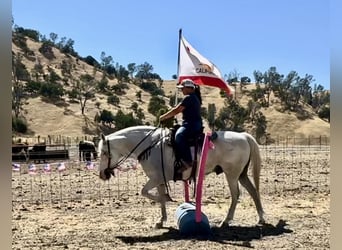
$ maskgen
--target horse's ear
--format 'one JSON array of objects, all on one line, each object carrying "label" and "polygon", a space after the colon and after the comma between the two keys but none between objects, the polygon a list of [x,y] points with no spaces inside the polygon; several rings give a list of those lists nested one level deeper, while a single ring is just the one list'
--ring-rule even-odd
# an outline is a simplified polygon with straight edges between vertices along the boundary
[{"label": "horse's ear", "polygon": [[102,132],[101,134],[101,138],[104,142],[105,140],[105,136]]}]

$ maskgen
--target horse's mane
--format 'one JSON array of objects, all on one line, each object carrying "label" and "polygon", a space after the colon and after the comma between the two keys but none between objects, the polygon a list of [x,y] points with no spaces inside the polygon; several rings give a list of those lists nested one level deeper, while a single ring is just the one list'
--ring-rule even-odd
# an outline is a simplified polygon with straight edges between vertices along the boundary
[{"label": "horse's mane", "polygon": [[85,144],[88,144],[95,145],[95,143],[93,141],[83,140],[81,141],[80,140],[80,144],[82,142]]},{"label": "horse's mane", "polygon": [[[145,125],[139,125],[137,126],[133,126],[129,127],[116,131],[113,133],[106,136],[106,139],[110,140],[117,136],[118,136],[131,132],[135,131],[139,131],[143,130],[150,131],[156,128],[157,127]],[[98,147],[98,152],[100,153],[102,149],[103,145],[103,141],[102,138],[99,142]]]},{"label": "horse's mane", "polygon": [[106,139],[111,139],[115,137],[115,136],[119,136],[125,134],[135,131],[141,131],[143,130],[150,131],[156,128],[157,127],[144,125],[140,125],[138,126],[134,126],[125,128],[117,131],[113,133],[106,136]]}]

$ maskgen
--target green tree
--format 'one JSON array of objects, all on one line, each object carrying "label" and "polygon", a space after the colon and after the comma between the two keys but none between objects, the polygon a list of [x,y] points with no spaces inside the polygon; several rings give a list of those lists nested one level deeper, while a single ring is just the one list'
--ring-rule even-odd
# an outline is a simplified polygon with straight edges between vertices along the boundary
[{"label": "green tree", "polygon": [[24,81],[26,81],[30,80],[29,75],[29,74],[26,69],[26,67],[22,62],[22,57],[20,54],[16,55],[17,54],[12,53],[12,104],[12,109],[14,113],[15,118],[18,118],[21,111],[24,99]]},{"label": "green tree", "polygon": [[286,110],[291,108],[291,98],[292,94],[291,93],[292,89],[292,85],[293,87],[299,79],[298,73],[295,71],[290,71],[283,80],[280,85],[279,90],[279,95],[278,95],[285,109]]},{"label": "green tree", "polygon": [[108,90],[108,82],[109,82],[107,78],[103,75],[100,81],[97,86],[97,89],[102,93],[106,93]]},{"label": "green tree", "polygon": [[53,43],[52,45],[51,41],[45,41],[45,43],[44,41],[39,49],[38,49],[41,54],[46,58],[49,60],[55,59],[56,58],[53,51]]},{"label": "green tree", "polygon": [[134,63],[129,63],[127,66],[127,67],[129,74],[130,78],[133,79],[133,76],[134,74],[137,70],[136,64]]},{"label": "green tree", "polygon": [[321,115],[318,113],[322,112],[322,107],[323,109],[323,117],[327,118],[329,121],[330,123],[330,108],[329,109],[329,118],[325,115],[324,115],[327,110],[326,111],[326,107],[330,107],[330,96],[330,91],[326,91],[323,86],[319,84],[315,84],[314,87],[312,94],[312,100],[311,105],[315,111],[319,116],[322,116],[322,113]]},{"label": "green tree", "polygon": [[138,109],[139,105],[137,104],[139,103],[133,102],[130,107],[131,110],[132,108],[133,112],[135,112],[136,113]]},{"label": "green tree", "polygon": [[227,130],[231,130],[239,132],[244,131],[244,124],[245,122],[248,118],[248,113],[246,109],[240,105],[239,106],[238,102],[233,99],[229,99],[225,100],[225,105],[224,107],[220,109],[218,116],[215,120],[215,126],[219,129]]},{"label": "green tree", "polygon": [[77,103],[79,102],[78,97],[79,94],[77,90],[76,89],[72,89],[67,91],[66,92],[68,96],[72,102],[77,102]]},{"label": "green tree", "polygon": [[304,77],[299,80],[298,85],[300,94],[303,101],[311,105],[312,99],[312,90],[311,86],[314,81],[313,76],[308,74],[307,73]]},{"label": "green tree", "polygon": [[140,87],[141,88],[146,91],[150,93],[152,95],[164,95],[164,91],[157,86],[155,82],[149,81],[144,81],[146,82],[141,82]]},{"label": "green tree", "polygon": [[98,63],[96,59],[93,57],[89,55],[87,57],[83,58],[84,62],[85,62],[89,65],[96,67],[94,68],[99,68],[101,67],[100,63]]},{"label": "green tree", "polygon": [[128,114],[124,114],[122,110],[118,110],[118,111],[114,119],[115,125],[116,130],[118,130],[132,126],[139,125],[141,125],[141,122],[137,119],[135,119],[132,112],[131,112]]},{"label": "green tree", "polygon": [[120,65],[117,63],[116,62],[115,71],[115,76],[118,81],[118,83],[123,83],[124,81],[128,82],[129,80],[129,72],[124,66]]},{"label": "green tree", "polygon": [[216,107],[214,103],[209,103],[208,106],[208,114],[207,119],[209,127],[213,130],[214,130],[215,123],[215,119],[216,111],[217,113]]},{"label": "green tree", "polygon": [[33,94],[38,94],[40,92],[41,86],[42,85],[41,82],[37,81],[30,81],[26,83],[26,85],[25,89],[28,93]]},{"label": "green tree", "polygon": [[142,64],[137,66],[137,72],[136,77],[142,80],[150,80],[152,77],[153,66],[147,62],[145,62]]},{"label": "green tree", "polygon": [[114,122],[115,117],[114,116],[111,111],[109,111],[105,109],[100,112],[100,116],[99,119],[102,124],[106,126],[111,127],[111,126]]},{"label": "green tree", "polygon": [[237,85],[237,84],[240,80],[239,79],[240,73],[235,69],[229,73],[227,77],[227,83],[233,87],[234,89],[234,97],[236,100],[237,96],[236,97],[237,93],[236,89]]},{"label": "green tree", "polygon": [[141,97],[142,99],[142,90],[141,92],[140,90],[136,92],[136,96],[139,102],[140,101],[141,102],[142,101]]},{"label": "green tree", "polygon": [[114,93],[118,95],[122,95],[126,94],[126,91],[124,90],[129,89],[128,85],[125,83],[120,83],[113,85],[111,88],[111,89]]},{"label": "green tree", "polygon": [[255,70],[253,73],[254,78],[256,83],[263,83],[264,77],[262,72]]},{"label": "green tree", "polygon": [[261,105],[261,106],[265,107],[266,105],[265,92],[264,88],[261,87],[259,83],[256,83],[256,87],[255,89],[251,91],[251,96],[253,101],[255,102],[259,102]]},{"label": "green tree", "polygon": [[262,112],[258,111],[255,115],[256,133],[256,137],[257,141],[261,144],[264,144],[262,143],[266,141],[262,139],[266,136],[267,122],[266,117],[264,116]]},{"label": "green tree", "polygon": [[[176,105],[176,94],[168,96],[169,98],[169,104],[172,108],[173,107]],[[178,100],[179,102],[179,99]]]},{"label": "green tree", "polygon": [[49,36],[50,36],[50,39],[53,44],[56,44],[56,39],[57,41],[58,35],[55,33],[51,32]]},{"label": "green tree", "polygon": [[283,75],[279,74],[277,71],[276,67],[273,66],[269,68],[269,70],[264,73],[264,77],[265,90],[265,94],[267,95],[266,102],[268,107],[270,103],[270,95],[272,91],[279,93],[279,88],[283,78]]},{"label": "green tree", "polygon": [[27,132],[28,128],[26,120],[23,118],[16,117],[12,117],[12,131],[18,132],[19,133],[23,133],[23,134]]},{"label": "green tree", "polygon": [[72,78],[72,82],[73,88],[77,94],[77,98],[81,106],[81,112],[83,116],[84,114],[87,101],[95,95],[95,91],[97,84],[97,83],[94,77],[88,74],[85,74],[81,75],[79,80],[74,78]]},{"label": "green tree", "polygon": [[113,60],[112,56],[106,56],[106,54],[105,52],[101,52],[101,57],[100,55],[101,61],[101,67],[102,69],[104,74],[106,73],[110,75],[115,74],[115,67],[113,65]]},{"label": "green tree", "polygon": [[74,47],[73,47],[75,42],[73,41],[75,40],[69,39],[62,45],[62,47],[60,49],[61,52],[66,54],[70,54],[74,56],[77,56],[77,54],[74,49]]},{"label": "green tree", "polygon": [[37,42],[39,42],[40,33],[38,31],[31,29],[26,29],[22,27],[20,27],[16,25],[15,25],[14,29],[15,33],[22,36],[23,37],[28,37]]},{"label": "green tree", "polygon": [[119,97],[115,95],[110,95],[109,97],[108,95],[107,102],[107,103],[117,106],[119,105],[120,101]]},{"label": "green tree", "polygon": [[259,111],[261,107],[260,103],[256,102],[252,100],[249,100],[247,104],[247,112],[252,123],[254,123],[256,120],[256,115],[258,111]]},{"label": "green tree", "polygon": [[165,100],[163,98],[156,96],[152,96],[149,103],[148,108],[148,112],[154,115],[154,116],[158,116],[158,112],[160,109],[164,109],[167,110],[167,105],[166,107]]},{"label": "green tree", "polygon": [[63,87],[59,84],[58,83],[44,82],[45,83],[41,83],[40,93],[41,95],[50,99],[59,99],[64,95],[64,91]]},{"label": "green tree", "polygon": [[144,112],[142,108],[138,108],[137,112],[136,110],[136,115],[139,120],[142,121],[144,118],[145,120],[145,117]]},{"label": "green tree", "polygon": [[38,81],[43,78],[41,77],[44,75],[44,71],[43,66],[38,58],[36,62],[34,65],[33,69],[32,70],[32,74],[34,78],[35,76],[35,80]]},{"label": "green tree", "polygon": [[322,119],[327,119],[330,123],[330,106],[324,106],[323,108],[322,106],[318,112],[318,116]]},{"label": "green tree", "polygon": [[27,69],[25,64],[22,62],[23,56],[20,54],[13,54],[12,52],[12,73],[18,82],[19,81],[24,81],[26,82],[30,80],[30,75]]},{"label": "green tree", "polygon": [[241,81],[240,86],[240,90],[242,91],[244,86],[248,85],[249,83],[250,85],[251,79],[249,77],[245,76],[243,76],[242,78],[241,76],[240,83]]},{"label": "green tree", "polygon": [[49,71],[48,81],[51,83],[57,83],[62,79],[54,70],[50,68]]},{"label": "green tree", "polygon": [[139,107],[138,103],[134,102],[133,102],[130,107],[131,111],[132,109],[138,120],[139,119],[141,122],[144,118],[145,120],[145,116],[142,108],[139,108]]},{"label": "green tree", "polygon": [[71,76],[72,68],[73,68],[72,61],[70,60],[62,60],[61,64],[60,65],[62,76],[69,77]]}]

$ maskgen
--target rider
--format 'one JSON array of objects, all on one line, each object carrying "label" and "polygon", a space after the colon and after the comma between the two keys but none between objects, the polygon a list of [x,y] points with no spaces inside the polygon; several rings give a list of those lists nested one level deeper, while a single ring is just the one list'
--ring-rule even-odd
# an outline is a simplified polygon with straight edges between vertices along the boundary
[{"label": "rider", "polygon": [[171,118],[180,113],[184,116],[182,118],[183,120],[181,125],[176,132],[175,136],[176,150],[176,159],[181,161],[183,168],[180,170],[182,171],[193,166],[192,157],[189,144],[188,146],[188,139],[193,137],[201,132],[203,128],[203,125],[201,115],[201,106],[202,102],[200,90],[199,86],[194,83],[191,79],[183,79],[180,84],[177,85],[177,88],[181,89],[184,96],[184,99],[176,106],[164,114],[160,116],[160,122]]}]

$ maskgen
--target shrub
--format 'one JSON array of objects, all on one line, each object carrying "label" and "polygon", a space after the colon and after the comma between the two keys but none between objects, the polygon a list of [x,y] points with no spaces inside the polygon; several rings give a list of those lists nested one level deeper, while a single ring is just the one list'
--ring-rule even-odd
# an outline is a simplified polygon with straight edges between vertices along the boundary
[{"label": "shrub", "polygon": [[114,122],[114,118],[115,118],[111,111],[109,111],[105,109],[102,112],[101,110],[100,116],[98,120],[103,123],[103,124],[107,126],[112,126],[110,125]]},{"label": "shrub", "polygon": [[152,95],[164,95],[164,91],[157,86],[156,83],[152,82],[142,82],[140,85],[140,87],[144,90],[148,92]]},{"label": "shrub", "polygon": [[28,128],[27,124],[25,120],[21,118],[12,117],[12,131],[15,131],[19,133],[26,133],[28,129]]},{"label": "shrub", "polygon": [[158,113],[160,109],[164,109],[167,110],[167,107],[165,103],[165,100],[157,96],[152,96],[152,98],[150,100],[148,107],[148,112],[154,115],[154,116],[158,116]]},{"label": "shrub", "polygon": [[26,88],[27,92],[32,93],[30,94],[34,94],[39,93],[39,92],[41,88],[41,83],[39,82],[34,81],[30,81],[26,83]]},{"label": "shrub", "polygon": [[64,95],[64,91],[63,87],[59,84],[51,83],[42,83],[41,85],[40,94],[44,96],[44,97],[53,98],[59,98]]},{"label": "shrub", "polygon": [[52,46],[51,42],[43,42],[40,48],[39,47],[39,52],[45,57],[49,60],[55,59],[55,56],[52,49],[53,45]]},{"label": "shrub", "polygon": [[115,96],[116,95],[112,95],[107,98],[107,103],[114,105],[118,105],[120,102],[120,101],[119,97]]}]

